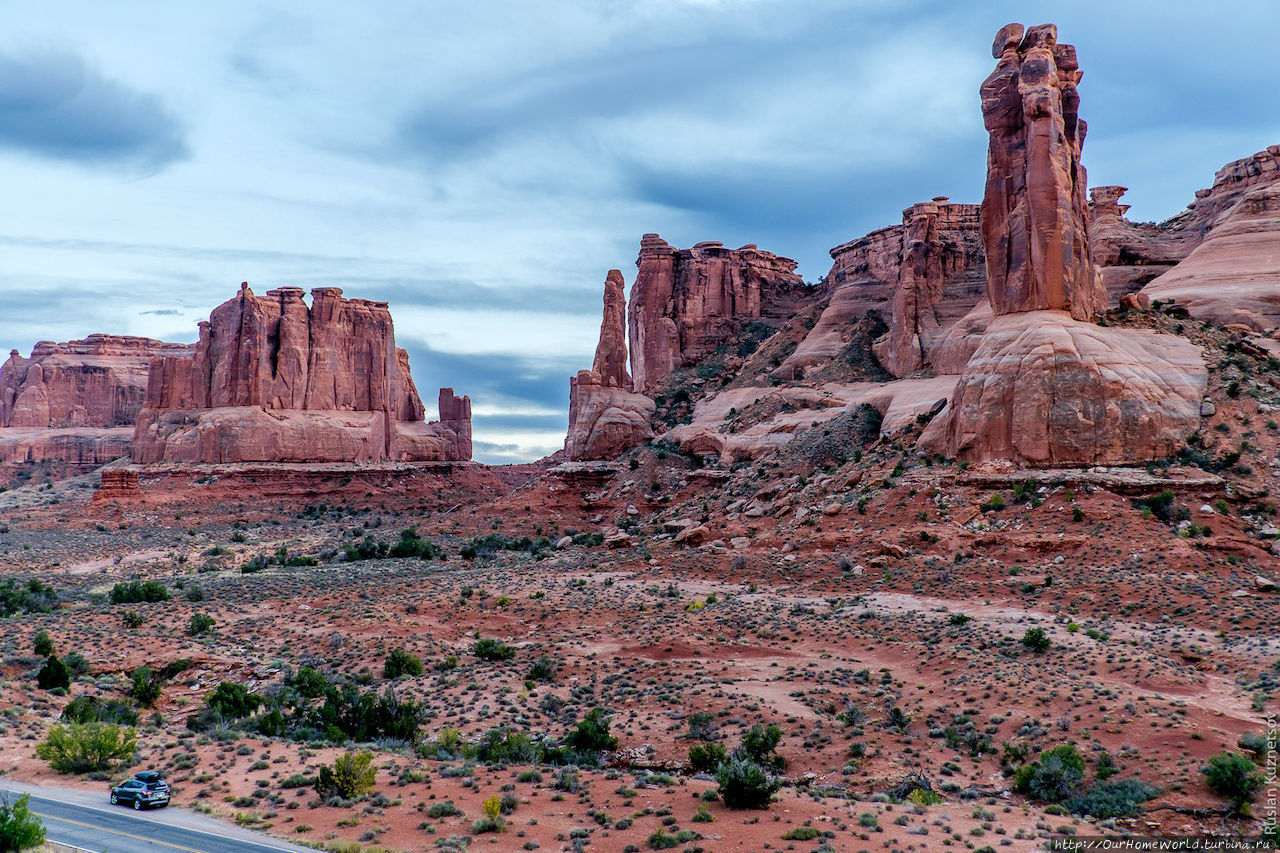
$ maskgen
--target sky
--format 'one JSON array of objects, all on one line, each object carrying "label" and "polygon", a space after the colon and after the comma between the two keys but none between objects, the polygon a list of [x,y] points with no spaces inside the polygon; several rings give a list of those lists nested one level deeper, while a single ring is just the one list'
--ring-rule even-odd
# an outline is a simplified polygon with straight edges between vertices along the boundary
[{"label": "sky", "polygon": [[35,340],[67,340],[102,331],[192,342],[198,322],[246,281],[260,293],[277,286],[341,286],[347,296],[390,301],[397,336],[430,412],[440,385],[472,396],[476,459],[494,464],[539,458],[564,443],[569,376],[592,362],[606,272],[617,267],[632,281],[641,234],[654,231],[680,247],[704,240],[759,246],[795,259],[808,282],[828,272],[830,247],[899,220],[906,206],[935,196],[980,201],[986,142],[977,89],[992,67],[991,38],[1005,22],[1058,23],[1061,41],[1076,45],[1083,70],[1081,113],[1089,125],[1083,158],[1092,185],[1122,184],[1135,221],[1159,221],[1179,212],[1224,164],[1280,142],[1280,92],[1273,68],[1280,7],[1276,2],[956,2],[949,0],[404,0],[204,3],[5,0],[0,56],[0,347],[29,351]]}]

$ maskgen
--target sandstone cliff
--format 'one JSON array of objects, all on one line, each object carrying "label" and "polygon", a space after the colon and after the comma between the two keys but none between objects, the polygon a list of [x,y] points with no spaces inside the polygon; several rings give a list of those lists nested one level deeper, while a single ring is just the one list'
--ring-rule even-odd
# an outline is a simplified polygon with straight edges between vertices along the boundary
[{"label": "sandstone cliff", "polygon": [[386,303],[343,298],[339,288],[316,288],[308,307],[299,288],[279,288],[259,298],[243,283],[238,294],[212,311],[209,321],[200,323],[200,339],[190,355],[161,357],[151,363],[145,407],[137,419],[133,450],[134,462],[231,462],[264,461],[314,462],[470,459],[470,399],[455,399],[450,388],[441,392],[441,423],[423,424],[423,407],[408,371],[407,354],[395,347],[392,319]]},{"label": "sandstone cliff", "polygon": [[675,249],[656,234],[645,234],[637,261],[638,272],[627,307],[631,370],[635,391],[651,393],[671,371],[700,360],[731,339],[746,321],[763,318],[784,319],[792,315],[808,291],[795,271],[797,262],[760,250],[753,243],[732,251],[713,241],[699,243],[690,249]]}]

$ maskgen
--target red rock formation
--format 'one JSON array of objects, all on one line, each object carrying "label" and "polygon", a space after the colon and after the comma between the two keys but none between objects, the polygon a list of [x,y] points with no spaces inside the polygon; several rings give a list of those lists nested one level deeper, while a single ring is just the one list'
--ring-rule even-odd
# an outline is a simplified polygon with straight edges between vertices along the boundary
[{"label": "red rock formation", "polygon": [[65,343],[38,342],[29,358],[22,358],[15,349],[0,369],[0,427],[51,429],[75,427],[96,427],[107,428],[131,425],[142,407],[146,393],[148,364],[154,356],[189,352],[189,347],[145,338],[93,334],[84,339]]},{"label": "red rock formation", "polygon": [[1021,25],[1011,24],[998,32],[993,49],[999,65],[982,87],[984,118],[990,134],[987,189],[982,208],[982,230],[987,260],[988,295],[994,317],[963,373],[953,399],[920,436],[921,447],[968,461],[1008,460],[1030,465],[1091,465],[1144,461],[1168,456],[1199,426],[1199,404],[1208,376],[1198,349],[1181,337],[1095,326],[1090,320],[1107,302],[1092,263],[1083,196],[1084,174],[1079,162],[1085,124],[1078,120],[1075,84],[1080,77],[1072,47],[1056,44],[1056,29],[1046,24],[1023,33]]},{"label": "red rock formation", "polygon": [[1090,188],[1089,217],[1089,236],[1094,267],[1101,272],[1110,303],[1117,304],[1122,297],[1137,290],[1178,263],[1192,250],[1200,235],[1191,233],[1188,229],[1172,227],[1168,224],[1132,223],[1124,215],[1130,206],[1119,202],[1126,189],[1117,185]]},{"label": "red rock formation", "polygon": [[408,371],[408,355],[395,347],[392,319],[386,303],[343,298],[338,288],[316,288],[309,308],[299,288],[280,288],[258,298],[244,283],[236,297],[214,309],[209,320],[200,324],[200,340],[190,357],[165,357],[152,362],[146,405],[137,422],[133,452],[134,462],[234,462],[267,461],[311,462],[470,459],[471,448],[469,399],[441,394],[443,424],[422,424],[423,407]]},{"label": "red rock formation", "polygon": [[99,485],[92,498],[92,502],[99,503],[117,501],[123,499],[135,498],[140,496],[138,471],[124,468],[107,468],[102,471]]},{"label": "red rock formation", "polygon": [[1183,305],[1192,316],[1224,325],[1240,324],[1256,331],[1266,331],[1280,326],[1280,182],[1255,185],[1243,195],[1207,235],[1204,241],[1180,263],[1144,287],[1138,294],[1139,301],[1145,304],[1158,301]]},{"label": "red rock formation", "polygon": [[583,370],[570,379],[569,427],[564,448],[571,461],[610,459],[654,436],[649,421],[655,409],[654,400],[631,391],[631,381],[627,374],[626,321],[626,303],[624,297],[624,281],[620,271],[611,269],[606,279],[603,304],[603,318],[592,370]]},{"label": "red rock formation", "polygon": [[1025,31],[1021,24],[1011,24],[998,31],[992,50],[998,66],[981,86],[983,120],[990,136],[986,189],[981,208],[981,225],[987,265],[988,294],[995,314],[1051,309],[1068,311],[1077,320],[1089,320],[1106,307],[1106,296],[1091,262],[1087,233],[1086,174],[1079,161],[1086,128],[1078,116],[1079,97],[1076,86],[1081,77],[1074,47],[1057,43],[1057,28],[1049,23]]},{"label": "red rock formation", "polygon": [[718,242],[702,242],[687,250],[677,250],[655,234],[645,234],[637,261],[638,273],[627,308],[632,375],[636,391],[651,392],[673,370],[698,361],[731,339],[744,321],[766,317],[786,318],[793,314],[805,292],[794,261],[758,249],[753,243],[731,251]]}]

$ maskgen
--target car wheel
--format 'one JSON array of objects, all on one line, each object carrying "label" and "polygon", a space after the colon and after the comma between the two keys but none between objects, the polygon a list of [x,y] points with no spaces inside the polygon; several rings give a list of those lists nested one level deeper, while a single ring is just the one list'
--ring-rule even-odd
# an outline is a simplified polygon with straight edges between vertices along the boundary
[{"label": "car wheel", "polygon": [[110,796],[110,803],[113,805],[118,805],[118,799],[117,795],[113,792]]},{"label": "car wheel", "polygon": [[136,810],[141,810],[142,806],[142,803],[140,799],[134,799],[133,804],[133,808]]}]

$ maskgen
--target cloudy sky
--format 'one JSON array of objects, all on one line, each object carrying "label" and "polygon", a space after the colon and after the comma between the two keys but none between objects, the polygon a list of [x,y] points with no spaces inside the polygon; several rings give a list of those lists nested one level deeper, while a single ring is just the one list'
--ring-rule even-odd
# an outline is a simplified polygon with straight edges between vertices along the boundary
[{"label": "cloudy sky", "polygon": [[0,346],[27,351],[37,339],[65,340],[100,331],[193,341],[196,323],[246,279],[260,292],[278,286],[342,286],[348,296],[387,300],[428,406],[440,384],[473,396],[477,459],[493,462],[537,458],[563,441],[568,375],[591,362],[606,270],[619,267],[632,279],[640,234],[654,230],[679,246],[709,239],[759,246],[795,258],[810,282],[827,272],[829,247],[900,219],[902,208],[933,195],[979,201],[987,146],[976,91],[991,67],[990,41],[1001,24],[1055,21],[1085,68],[1081,113],[1090,123],[1084,157],[1092,184],[1125,184],[1134,220],[1161,220],[1181,210],[1222,164],[1280,142],[1274,35],[1280,28],[1280,5],[1271,0],[1196,3],[1092,2],[1056,3],[925,0],[418,0],[192,3],[6,0],[0,57]]}]

